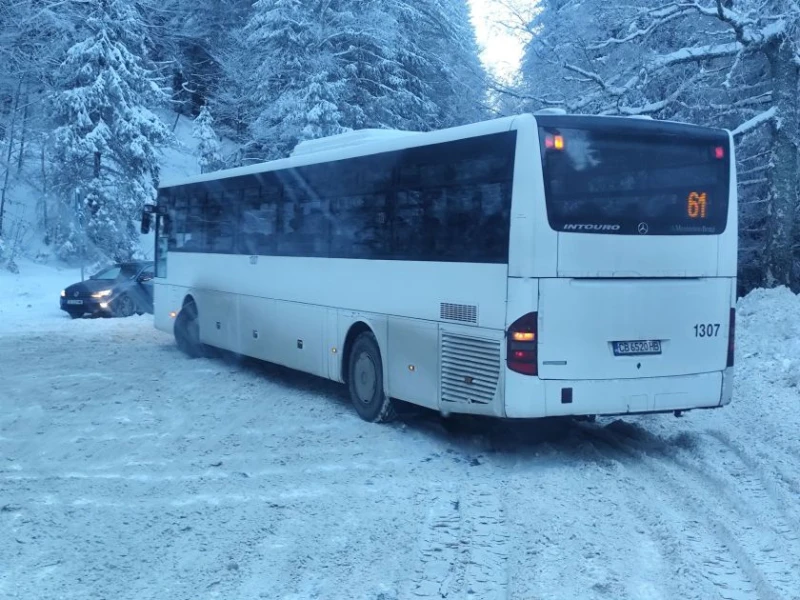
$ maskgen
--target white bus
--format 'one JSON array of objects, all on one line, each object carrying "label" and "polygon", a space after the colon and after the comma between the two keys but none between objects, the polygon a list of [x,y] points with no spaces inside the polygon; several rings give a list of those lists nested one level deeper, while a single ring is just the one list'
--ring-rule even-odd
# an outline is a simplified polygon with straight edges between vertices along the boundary
[{"label": "white bus", "polygon": [[156,248],[155,327],[174,334],[181,349],[196,357],[212,346],[346,383],[358,414],[370,422],[390,419],[396,399],[448,413],[468,413],[508,418],[674,412],[727,405],[732,396],[737,249],[737,203],[734,149],[730,132],[676,123],[631,118],[528,114],[428,133],[362,131],[300,144],[290,158],[200,176],[161,185],[156,206],[148,207],[141,227],[148,230],[155,215]]}]

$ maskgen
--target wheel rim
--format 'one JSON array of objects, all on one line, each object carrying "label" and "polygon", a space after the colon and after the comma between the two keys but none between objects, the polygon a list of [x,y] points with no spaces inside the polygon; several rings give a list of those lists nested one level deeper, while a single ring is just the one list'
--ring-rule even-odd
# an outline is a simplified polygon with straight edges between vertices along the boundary
[{"label": "wheel rim", "polygon": [[377,383],[377,376],[376,367],[371,357],[365,352],[359,355],[354,365],[353,375],[354,379],[354,386],[357,398],[364,404],[369,404],[374,397]]}]

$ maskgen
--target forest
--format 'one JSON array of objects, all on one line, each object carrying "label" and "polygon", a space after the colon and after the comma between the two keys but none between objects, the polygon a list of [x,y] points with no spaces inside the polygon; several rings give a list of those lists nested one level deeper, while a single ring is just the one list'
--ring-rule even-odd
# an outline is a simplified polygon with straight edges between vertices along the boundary
[{"label": "forest", "polygon": [[[3,0],[0,11],[0,264],[8,267],[35,237],[59,260],[130,258],[139,249],[137,218],[144,204],[153,200],[160,177],[160,151],[174,142],[174,127],[180,117],[192,119],[200,172],[248,164],[287,155],[297,142],[361,128],[389,128],[424,131],[554,106],[578,114],[644,116],[728,128],[736,138],[740,204],[740,280],[744,289],[784,285],[800,290],[800,2],[796,0],[704,0],[665,2],[634,0],[619,5],[600,0],[497,0],[497,26],[513,32],[524,44],[524,57],[513,78],[500,77],[482,62],[468,0]],[[23,209],[30,195],[35,197],[33,213]]]}]

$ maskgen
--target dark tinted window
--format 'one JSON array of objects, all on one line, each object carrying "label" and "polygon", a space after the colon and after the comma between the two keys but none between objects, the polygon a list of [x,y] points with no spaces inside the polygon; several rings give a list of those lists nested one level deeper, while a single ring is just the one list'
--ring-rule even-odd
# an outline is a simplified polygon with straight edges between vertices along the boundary
[{"label": "dark tinted window", "polygon": [[503,263],[508,261],[508,238],[516,136],[515,131],[417,148],[199,184],[171,190],[175,225],[171,249],[187,251],[231,252],[262,255]]},{"label": "dark tinted window", "polygon": [[547,126],[539,127],[548,215],[551,226],[556,230],[590,233],[647,234],[677,235],[684,234],[718,234],[725,230],[727,219],[729,184],[729,142],[724,132],[685,128],[672,132],[663,124],[659,130],[649,123],[641,127],[616,128],[606,125],[598,127]]},{"label": "dark tinted window", "polygon": [[241,191],[235,189],[231,190],[217,189],[209,192],[206,198],[205,215],[205,232],[204,239],[206,252],[215,253],[230,253],[234,251],[234,245],[238,220],[237,212]]},{"label": "dark tinted window", "polygon": [[238,252],[253,255],[271,255],[275,253],[278,224],[278,211],[281,198],[281,190],[270,173],[270,177],[262,176],[259,181],[254,177],[248,186],[243,190],[240,227],[238,242]]}]

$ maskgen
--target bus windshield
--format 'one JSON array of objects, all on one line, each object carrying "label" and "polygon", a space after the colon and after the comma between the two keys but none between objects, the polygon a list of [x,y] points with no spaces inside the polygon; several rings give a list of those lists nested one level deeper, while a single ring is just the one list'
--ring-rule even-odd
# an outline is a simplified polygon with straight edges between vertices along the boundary
[{"label": "bus windshield", "polygon": [[725,230],[728,212],[730,148],[727,134],[723,131],[699,129],[689,132],[683,127],[671,132],[668,124],[639,123],[622,127],[607,124],[612,118],[601,124],[585,123],[575,126],[567,120],[563,126],[540,123],[539,129],[547,210],[550,224],[556,231],[584,233],[674,235],[720,234]]}]

